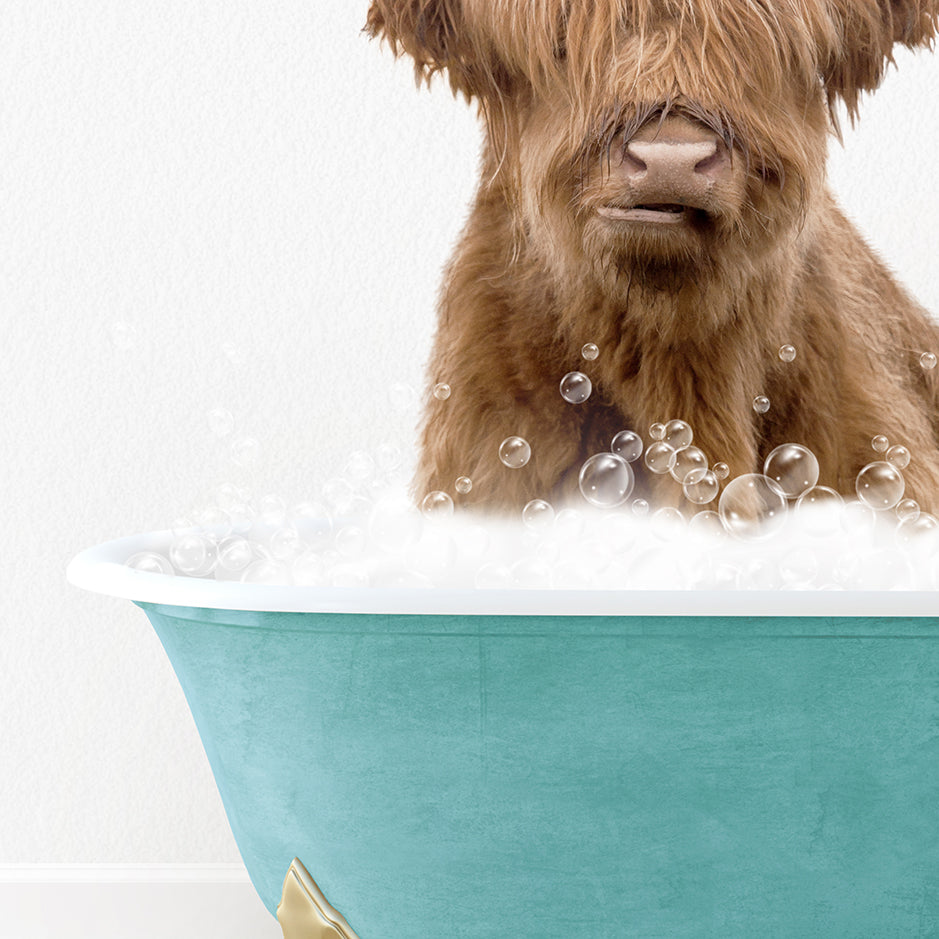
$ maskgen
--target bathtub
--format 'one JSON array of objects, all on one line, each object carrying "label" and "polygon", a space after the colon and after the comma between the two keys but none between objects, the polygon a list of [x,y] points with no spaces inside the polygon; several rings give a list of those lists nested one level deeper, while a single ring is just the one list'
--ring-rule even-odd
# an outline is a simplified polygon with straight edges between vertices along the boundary
[{"label": "bathtub", "polygon": [[136,551],[165,548],[168,532],[112,541],[75,557],[67,576],[77,586],[134,601],[144,610],[162,642],[190,705],[240,852],[258,893],[289,939],[546,939],[643,937],[914,937],[939,935],[939,604],[933,592],[659,592],[360,590],[293,588],[168,577],[127,569],[122,562]]}]

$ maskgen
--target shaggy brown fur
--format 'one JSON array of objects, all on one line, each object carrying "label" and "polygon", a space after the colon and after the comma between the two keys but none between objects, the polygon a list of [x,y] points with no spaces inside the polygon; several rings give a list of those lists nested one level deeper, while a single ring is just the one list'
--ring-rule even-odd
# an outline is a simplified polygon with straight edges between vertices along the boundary
[{"label": "shaggy brown fur", "polygon": [[[923,351],[939,352],[939,329],[890,274],[837,207],[825,180],[826,148],[840,98],[854,120],[860,94],[878,86],[894,45],[930,45],[935,32],[939,0],[373,0],[366,29],[414,59],[421,80],[445,71],[454,90],[478,101],[486,130],[481,182],[471,215],[446,277],[429,377],[452,386],[449,400],[429,399],[416,495],[438,489],[453,493],[457,504],[516,510],[533,497],[560,499],[575,490],[580,464],[628,426],[646,437],[651,422],[686,419],[709,460],[729,463],[731,476],[760,471],[766,454],[781,442],[802,442],[819,457],[822,484],[853,494],[856,473],[875,458],[870,439],[877,433],[908,447],[907,494],[928,509],[939,510],[939,369],[925,372],[918,362]],[[691,205],[677,225],[610,220],[601,214],[630,209],[631,142],[674,133],[712,139],[723,162],[718,181],[699,199],[661,199]],[[594,381],[594,393],[583,405],[568,405],[557,392],[562,375],[580,369]],[[502,439],[520,434],[532,444],[532,458],[523,470],[506,469],[496,456]],[[647,475],[644,484],[658,503],[680,504],[681,488],[670,478]],[[786,342],[798,349],[794,363],[782,363],[776,351]],[[469,495],[456,495],[453,482],[463,474],[474,480]],[[589,341],[601,348],[598,360],[584,363],[580,350]],[[772,401],[768,414],[757,415],[751,403],[761,393]]]}]

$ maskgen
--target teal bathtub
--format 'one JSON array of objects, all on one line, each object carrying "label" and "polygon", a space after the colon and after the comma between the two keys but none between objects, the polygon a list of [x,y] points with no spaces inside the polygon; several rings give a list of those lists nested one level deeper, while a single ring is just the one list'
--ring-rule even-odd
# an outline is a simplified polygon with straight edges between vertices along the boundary
[{"label": "teal bathtub", "polygon": [[155,543],[154,535],[111,543],[78,556],[68,572],[74,584],[135,600],[150,618],[185,691],[243,859],[262,901],[275,913],[290,863],[296,856],[345,923],[309,937],[355,935],[361,939],[617,939],[621,937],[922,937],[939,935],[939,604],[934,593],[665,593],[361,591],[271,587],[163,577],[122,568],[124,558]]}]

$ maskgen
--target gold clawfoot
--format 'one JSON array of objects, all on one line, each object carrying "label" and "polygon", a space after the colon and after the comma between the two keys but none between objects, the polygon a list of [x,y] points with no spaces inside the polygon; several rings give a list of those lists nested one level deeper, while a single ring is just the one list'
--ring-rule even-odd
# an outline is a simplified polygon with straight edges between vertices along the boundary
[{"label": "gold clawfoot", "polygon": [[359,939],[342,915],[330,905],[302,863],[296,857],[291,864],[284,882],[282,897],[277,909],[277,917],[283,932],[284,939]]}]

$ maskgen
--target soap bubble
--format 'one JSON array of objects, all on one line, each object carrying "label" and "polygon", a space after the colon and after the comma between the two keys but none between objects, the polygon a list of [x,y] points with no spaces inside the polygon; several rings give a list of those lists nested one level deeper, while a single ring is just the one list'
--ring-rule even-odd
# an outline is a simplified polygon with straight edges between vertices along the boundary
[{"label": "soap bubble", "polygon": [[778,356],[783,362],[790,363],[795,359],[797,354],[796,349],[792,344],[783,344],[778,351]]},{"label": "soap bubble", "polygon": [[678,482],[683,484],[691,472],[699,470],[707,470],[708,466],[705,454],[698,447],[686,446],[676,452],[676,457],[669,470],[672,477]]},{"label": "soap bubble", "polygon": [[493,589],[510,589],[513,585],[512,571],[505,565],[494,562],[488,562],[478,569],[475,576],[475,585],[476,589],[488,590]]},{"label": "soap bubble", "polygon": [[712,468],[713,471],[716,478],[721,481],[725,480],[730,475],[730,469],[727,463],[721,462],[716,462]]},{"label": "soap bubble", "polygon": [[739,589],[750,590],[778,590],[782,585],[782,578],[777,564],[765,558],[760,557],[750,560],[738,578],[737,585]]},{"label": "soap bubble", "polygon": [[752,406],[754,411],[759,414],[764,414],[768,412],[771,406],[770,399],[764,395],[759,395],[753,398]]},{"label": "soap bubble", "polygon": [[928,352],[923,352],[919,360],[921,367],[925,370],[931,370],[935,368],[937,364],[937,357],[934,353]]},{"label": "soap bubble", "polygon": [[592,456],[583,464],[579,476],[579,488],[585,499],[594,506],[608,508],[620,505],[629,497],[634,485],[634,475],[628,462],[618,455],[611,453],[600,453]]},{"label": "soap bubble", "polygon": [[599,355],[599,349],[597,345],[593,343],[586,343],[582,348],[581,352],[582,356],[585,360],[592,361],[596,360]]},{"label": "soap bubble", "polygon": [[939,519],[928,513],[920,512],[916,515],[903,519],[897,527],[895,534],[895,541],[902,547],[918,541],[925,535],[935,535],[939,528]]},{"label": "soap bubble", "polygon": [[419,541],[424,526],[423,517],[405,496],[386,496],[375,503],[371,511],[368,524],[369,533],[374,544],[388,552],[397,553]]},{"label": "soap bubble", "polygon": [[280,584],[289,584],[290,580],[289,570],[286,565],[271,559],[263,558],[254,562],[246,568],[241,577],[242,582],[246,583],[275,585]]},{"label": "soap bubble", "polygon": [[664,541],[674,541],[684,534],[686,529],[685,519],[679,509],[672,507],[663,507],[654,512],[651,519],[651,530],[654,535]]},{"label": "soap bubble", "polygon": [[513,586],[520,589],[541,589],[550,587],[552,578],[551,569],[549,565],[535,558],[522,558],[513,565],[510,569]]},{"label": "soap bubble", "polygon": [[870,506],[861,501],[852,500],[845,503],[842,510],[840,519],[842,529],[850,535],[865,536],[872,532],[876,522],[876,514]]},{"label": "soap bubble", "polygon": [[783,580],[790,584],[809,585],[818,574],[819,566],[819,561],[814,551],[810,548],[801,546],[788,552],[779,560],[779,569]]},{"label": "soap bubble", "polygon": [[890,463],[879,461],[868,464],[858,474],[856,481],[856,491],[859,499],[873,509],[880,510],[893,508],[902,498],[905,487],[905,482],[899,470]]},{"label": "soap bubble", "polygon": [[234,462],[239,466],[246,467],[253,465],[258,459],[260,452],[260,443],[254,436],[241,436],[232,441],[231,448],[231,455]]},{"label": "soap bubble", "polygon": [[499,450],[500,461],[509,468],[516,469],[523,467],[529,462],[531,455],[531,448],[529,444],[524,438],[517,436],[510,436],[501,443]]},{"label": "soap bubble", "polygon": [[543,499],[534,499],[527,503],[522,512],[522,520],[526,527],[534,531],[544,531],[551,527],[555,518],[555,512],[553,506]]},{"label": "soap bubble", "polygon": [[297,531],[293,526],[286,525],[279,528],[271,535],[269,544],[272,556],[276,559],[282,561],[292,560],[301,553],[306,546]]},{"label": "soap bubble", "polygon": [[288,523],[297,530],[303,540],[313,549],[321,549],[326,547],[332,537],[333,525],[326,507],[320,503],[305,501],[294,505],[290,510],[287,517]]},{"label": "soap bubble", "polygon": [[809,533],[821,535],[836,530],[839,524],[844,502],[840,494],[831,488],[820,486],[814,486],[801,494],[796,502],[797,517]]},{"label": "soap bubble", "polygon": [[799,444],[787,443],[776,447],[766,458],[763,469],[765,475],[774,481],[782,493],[788,498],[793,499],[815,486],[819,477],[819,466],[817,458],[809,449]]},{"label": "soap bubble", "polygon": [[330,510],[337,515],[345,515],[349,514],[355,495],[355,487],[347,480],[341,477],[333,477],[325,482],[322,488],[322,496]]},{"label": "soap bubble", "polygon": [[681,420],[670,420],[665,426],[665,433],[662,439],[672,447],[677,452],[689,447],[693,438],[693,431],[689,424]]},{"label": "soap bubble", "polygon": [[323,586],[326,581],[326,564],[318,553],[311,551],[306,551],[295,558],[290,567],[293,583],[299,586]]},{"label": "soap bubble", "polygon": [[215,563],[215,548],[203,534],[194,532],[181,534],[175,538],[170,546],[169,557],[174,567],[182,573],[192,576],[203,576],[211,571]]},{"label": "soap bubble", "polygon": [[650,509],[650,506],[647,500],[640,498],[634,500],[631,507],[634,514],[639,517],[647,515]]},{"label": "soap bubble", "polygon": [[452,498],[445,492],[439,490],[428,493],[423,499],[421,503],[421,511],[425,518],[432,520],[438,521],[453,515],[454,509],[454,504]]},{"label": "soap bubble", "polygon": [[207,412],[206,416],[211,432],[218,437],[225,437],[233,431],[235,424],[234,417],[231,411],[223,408],[216,408]]},{"label": "soap bubble", "polygon": [[584,533],[585,521],[581,511],[571,508],[564,508],[555,515],[555,532],[562,541],[573,541],[579,538]]},{"label": "soap bubble", "polygon": [[451,394],[451,388],[449,384],[445,383],[437,383],[433,389],[433,396],[438,400],[443,401],[448,399]]},{"label": "soap bubble", "polygon": [[757,474],[745,474],[731,481],[725,488],[719,500],[718,511],[726,529],[734,536],[747,541],[757,541],[766,539],[780,529],[786,520],[787,502],[774,481],[765,476]]},{"label": "soap bubble", "polygon": [[335,546],[340,555],[347,559],[352,559],[360,556],[365,550],[367,543],[367,538],[363,529],[357,525],[346,525],[338,530],[335,537]]},{"label": "soap bubble", "polygon": [[919,516],[921,510],[919,505],[914,499],[903,499],[895,506],[895,511],[898,517],[901,522],[910,519],[914,519]]},{"label": "soap bubble", "polygon": [[379,468],[383,472],[393,472],[401,467],[402,463],[402,457],[401,450],[393,444],[386,443],[379,446],[376,451],[376,462]]},{"label": "soap bubble", "polygon": [[367,571],[352,564],[341,564],[333,568],[329,574],[329,582],[334,587],[346,589],[362,589],[368,587],[370,578]]},{"label": "soap bubble", "polygon": [[454,485],[457,492],[462,495],[468,494],[472,490],[473,486],[472,479],[466,476],[459,476]]},{"label": "soap bubble", "polygon": [[136,570],[151,573],[170,575],[174,573],[173,564],[165,557],[157,552],[146,551],[136,553],[125,561],[126,566]]},{"label": "soap bubble", "polygon": [[873,449],[877,452],[883,452],[887,451],[889,444],[888,438],[883,435],[877,435],[872,438],[871,444]]},{"label": "soap bubble", "polygon": [[649,437],[653,440],[659,441],[664,439],[666,432],[665,424],[658,422],[654,422],[649,429]]},{"label": "soap bubble", "polygon": [[342,474],[346,478],[362,483],[372,477],[376,470],[376,463],[370,454],[362,450],[356,450],[349,454],[343,467]]},{"label": "soap bubble", "polygon": [[565,375],[560,383],[560,391],[562,398],[569,403],[577,405],[583,403],[590,397],[592,390],[591,380],[581,372],[574,371]]},{"label": "soap bubble", "polygon": [[706,540],[720,540],[726,538],[726,531],[718,513],[710,510],[695,513],[688,524],[688,530],[691,535]]},{"label": "soap bubble", "polygon": [[254,559],[254,553],[250,544],[244,537],[232,536],[220,542],[217,548],[218,567],[226,571],[235,572],[244,570]]},{"label": "soap bubble", "polygon": [[645,454],[645,465],[653,472],[660,475],[668,473],[676,461],[676,454],[673,448],[662,439],[649,445]]},{"label": "soap bubble", "polygon": [[683,493],[690,502],[701,505],[711,502],[718,495],[720,484],[713,472],[705,468],[694,469],[685,476],[683,487]]},{"label": "soap bubble", "polygon": [[258,505],[258,518],[263,524],[275,527],[283,524],[286,516],[287,507],[283,498],[276,494],[268,494],[260,498]]},{"label": "soap bubble", "polygon": [[623,430],[616,434],[611,443],[611,451],[628,462],[634,462],[642,456],[643,448],[643,443],[639,435],[630,430]]},{"label": "soap bubble", "polygon": [[395,382],[389,388],[389,403],[393,411],[399,414],[408,414],[412,413],[416,410],[418,402],[418,395],[414,388],[409,384],[402,382]]},{"label": "soap bubble", "polygon": [[910,451],[905,447],[901,445],[896,445],[889,448],[885,456],[885,460],[897,468],[902,470],[909,465],[911,458]]}]

